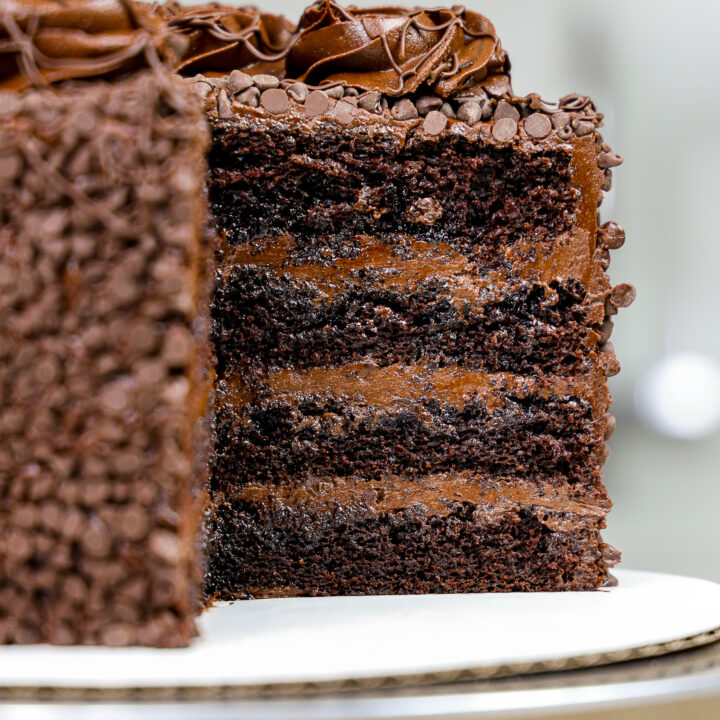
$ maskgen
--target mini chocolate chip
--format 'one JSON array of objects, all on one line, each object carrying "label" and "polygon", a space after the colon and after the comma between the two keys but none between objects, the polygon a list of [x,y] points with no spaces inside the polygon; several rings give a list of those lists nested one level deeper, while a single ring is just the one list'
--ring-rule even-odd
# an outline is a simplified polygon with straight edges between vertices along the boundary
[{"label": "mini chocolate chip", "polygon": [[82,538],[83,549],[92,557],[99,558],[104,558],[109,554],[112,547],[112,539],[108,531],[103,525],[97,522],[85,532]]},{"label": "mini chocolate chip", "polygon": [[612,187],[612,170],[604,170],[604,178],[602,186],[602,190],[606,192],[610,191]]},{"label": "mini chocolate chip", "polygon": [[501,142],[506,142],[512,140],[515,136],[517,132],[517,122],[508,116],[494,122],[492,133],[495,139]]},{"label": "mini chocolate chip", "polygon": [[418,113],[422,116],[425,116],[433,110],[439,110],[443,104],[443,100],[437,96],[422,96],[415,101]]},{"label": "mini chocolate chip", "polygon": [[342,100],[337,103],[333,112],[333,118],[342,124],[349,125],[357,115],[357,108],[352,103]]},{"label": "mini chocolate chip", "polygon": [[140,541],[147,535],[150,525],[149,519],[146,510],[139,505],[131,505],[119,510],[117,518],[118,522],[117,527],[118,534],[127,539],[133,541]]},{"label": "mini chocolate chip", "polygon": [[113,623],[102,630],[102,644],[111,647],[124,647],[132,645],[135,641],[137,637],[133,626],[126,623]]},{"label": "mini chocolate chip", "polygon": [[602,345],[610,339],[612,332],[614,328],[614,324],[612,320],[608,319],[603,322],[604,323],[600,326],[599,333],[598,343]]},{"label": "mini chocolate chip", "polygon": [[261,96],[261,104],[267,111],[273,114],[279,114],[287,110],[289,103],[288,97],[285,91],[279,88],[272,88],[264,91]]},{"label": "mini chocolate chip", "polygon": [[437,135],[441,133],[447,125],[448,119],[441,111],[434,110],[429,112],[424,121],[423,126],[423,131],[429,135]]},{"label": "mini chocolate chip", "polygon": [[163,358],[168,365],[174,367],[181,367],[186,365],[190,361],[195,345],[192,335],[188,329],[179,325],[175,325],[167,330],[163,343],[162,354]]},{"label": "mini chocolate chip", "polygon": [[366,111],[377,114],[382,113],[381,94],[377,91],[371,91],[358,98],[358,106]]},{"label": "mini chocolate chip", "polygon": [[611,263],[611,259],[609,250],[605,248],[601,248],[599,252],[599,261],[601,266],[603,270],[607,270]]},{"label": "mini chocolate chip", "polygon": [[457,118],[469,125],[473,125],[480,121],[482,116],[482,110],[480,105],[476,102],[466,102],[461,104],[457,113]]},{"label": "mini chocolate chip", "polygon": [[160,530],[156,530],[151,535],[149,541],[149,548],[151,553],[171,565],[176,565],[182,557],[182,551],[179,540],[176,535],[168,531]]},{"label": "mini chocolate chip", "polygon": [[301,82],[296,82],[287,89],[288,96],[297,102],[303,104],[307,99],[309,94],[309,90],[306,84]]},{"label": "mini chocolate chip", "polygon": [[571,119],[569,113],[565,112],[556,112],[552,114],[551,119],[553,126],[556,130],[569,126]]},{"label": "mini chocolate chip", "polygon": [[493,115],[494,109],[494,104],[490,99],[486,98],[482,98],[480,102],[480,106],[482,111],[481,120],[485,121],[490,119]]},{"label": "mini chocolate chip", "polygon": [[548,116],[539,112],[535,112],[526,118],[524,125],[526,133],[532,137],[538,139],[542,139],[548,136],[552,129],[552,122]]},{"label": "mini chocolate chip", "polygon": [[253,85],[253,78],[249,75],[239,70],[233,70],[228,77],[228,89],[232,94],[237,94],[245,90]]},{"label": "mini chocolate chip", "polygon": [[613,288],[609,297],[611,304],[617,308],[625,308],[630,306],[636,298],[637,293],[635,288],[633,285],[626,283],[621,283]]},{"label": "mini chocolate chip", "polygon": [[13,153],[0,156],[0,187],[8,187],[12,185],[20,175],[23,167],[23,161],[18,153]]},{"label": "mini chocolate chip", "polygon": [[244,105],[252,107],[258,107],[260,103],[260,91],[255,87],[250,87],[236,96],[237,101]]},{"label": "mini chocolate chip", "polygon": [[592,121],[586,120],[581,120],[576,123],[575,129],[575,134],[580,137],[586,136],[592,134],[594,131],[595,127]]},{"label": "mini chocolate chip", "polygon": [[605,317],[608,318],[618,314],[618,309],[611,301],[610,297],[608,296],[605,301]]},{"label": "mini chocolate chip", "polygon": [[606,416],[607,423],[604,438],[606,440],[610,439],[614,434],[616,427],[616,417],[608,413]]},{"label": "mini chocolate chip", "polygon": [[342,85],[338,85],[330,88],[322,88],[328,96],[334,99],[340,99],[345,95],[345,90]]},{"label": "mini chocolate chip", "polygon": [[617,249],[623,246],[626,238],[625,230],[617,222],[611,221],[602,225],[599,230],[599,243],[609,249]]},{"label": "mini chocolate chip", "polygon": [[569,140],[573,135],[573,131],[569,124],[565,126],[557,129],[556,133],[559,139],[563,141]]},{"label": "mini chocolate chip", "polygon": [[448,118],[453,119],[457,118],[455,112],[452,106],[449,102],[444,102],[439,110]]},{"label": "mini chocolate chip", "polygon": [[495,111],[494,116],[495,121],[503,119],[511,119],[517,122],[520,118],[520,114],[516,107],[504,100],[499,102]]},{"label": "mini chocolate chip", "polygon": [[272,75],[266,74],[259,74],[252,77],[254,83],[257,88],[262,91],[278,88],[280,84],[280,82],[278,78]]},{"label": "mini chocolate chip", "polygon": [[305,102],[304,109],[304,113],[306,117],[311,118],[321,115],[327,111],[330,104],[328,96],[324,91],[316,90],[309,94]]},{"label": "mini chocolate chip", "polygon": [[201,98],[207,97],[212,91],[212,85],[204,80],[193,82],[192,88],[195,93]]},{"label": "mini chocolate chip", "polygon": [[620,373],[621,367],[615,353],[615,349],[612,342],[608,342],[599,347],[600,357],[600,363],[606,376],[608,377],[612,377]]},{"label": "mini chocolate chip", "polygon": [[598,166],[602,169],[609,169],[620,165],[623,161],[622,156],[612,152],[601,152],[598,156]]},{"label": "mini chocolate chip", "polygon": [[418,112],[416,107],[411,100],[404,98],[396,103],[391,110],[391,114],[394,119],[402,121],[413,119],[418,117]]},{"label": "mini chocolate chip", "polygon": [[227,119],[232,117],[233,113],[231,104],[226,91],[221,89],[217,97],[217,107],[218,117],[222,119]]}]

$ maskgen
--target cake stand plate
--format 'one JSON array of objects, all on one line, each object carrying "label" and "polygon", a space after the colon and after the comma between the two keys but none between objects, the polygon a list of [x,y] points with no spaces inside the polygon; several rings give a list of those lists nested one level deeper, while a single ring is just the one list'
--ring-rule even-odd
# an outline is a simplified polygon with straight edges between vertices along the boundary
[{"label": "cake stand plate", "polygon": [[720,637],[720,585],[698,579],[639,571],[618,570],[618,586],[597,592],[304,598],[257,600],[218,605],[200,618],[201,636],[188,649],[167,649],[24,646],[0,647],[0,697],[38,687],[63,692],[107,693],[119,697],[171,697],[174,690],[186,697],[213,697],[213,692],[233,690],[237,695],[377,688],[587,667],[662,654],[706,644]]}]

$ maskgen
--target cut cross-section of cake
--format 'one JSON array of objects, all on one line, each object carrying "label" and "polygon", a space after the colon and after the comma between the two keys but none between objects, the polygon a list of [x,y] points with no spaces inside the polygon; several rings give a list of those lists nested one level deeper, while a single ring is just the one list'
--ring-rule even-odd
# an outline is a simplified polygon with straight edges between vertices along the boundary
[{"label": "cut cross-section of cake", "polygon": [[[181,65],[206,74],[189,79],[202,97],[213,131],[208,184],[211,208],[222,236],[212,317],[217,362],[215,444],[211,464],[211,511],[206,591],[209,598],[420,592],[593,589],[605,582],[618,556],[599,536],[610,505],[600,476],[611,426],[606,376],[618,370],[609,337],[609,315],[633,293],[624,285],[613,291],[607,277],[608,247],[620,244],[623,232],[615,225],[598,226],[598,209],[613,166],[621,162],[597,133],[602,119],[589,99],[571,94],[552,107],[537,96],[515,97],[510,88],[507,58],[488,19],[467,10],[346,9],[324,0],[307,9],[296,33],[285,27],[285,48],[260,43],[279,22],[266,16],[233,18],[230,9],[165,9],[171,25],[194,39]],[[235,22],[234,47],[249,50],[244,66],[222,65],[221,29]],[[213,46],[208,61],[192,48]],[[257,64],[272,61],[274,76]]]}]

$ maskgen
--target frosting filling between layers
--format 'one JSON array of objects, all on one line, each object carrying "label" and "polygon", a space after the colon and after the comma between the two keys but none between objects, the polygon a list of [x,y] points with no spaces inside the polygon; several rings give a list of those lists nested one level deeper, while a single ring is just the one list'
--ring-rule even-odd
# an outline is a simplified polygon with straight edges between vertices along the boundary
[{"label": "frosting filling between layers", "polygon": [[253,483],[237,488],[227,488],[216,495],[217,502],[241,501],[276,510],[284,506],[301,506],[315,511],[359,507],[381,514],[414,506],[418,511],[438,516],[446,515],[459,503],[469,503],[489,517],[506,512],[509,508],[526,507],[538,512],[547,526],[554,530],[568,531],[581,518],[603,519],[612,505],[600,488],[592,490],[572,488],[545,481],[534,482],[523,478],[503,477],[486,477],[471,471],[416,476],[386,475],[376,478],[352,476],[320,476],[308,478],[301,483],[287,482],[276,484]]},{"label": "frosting filling between layers", "polygon": [[299,482],[320,473],[380,477],[384,474],[421,474],[470,470],[493,476],[527,477],[535,481],[549,476],[554,483],[569,482],[591,487],[598,482],[598,465],[604,461],[603,442],[606,426],[607,395],[598,394],[592,386],[592,374],[581,378],[533,378],[504,373],[490,374],[458,368],[429,369],[420,365],[380,367],[370,363],[358,363],[349,366],[302,371],[288,370],[265,374],[252,383],[234,376],[217,382],[216,446],[211,485],[214,491],[255,482],[278,483],[295,478]]}]

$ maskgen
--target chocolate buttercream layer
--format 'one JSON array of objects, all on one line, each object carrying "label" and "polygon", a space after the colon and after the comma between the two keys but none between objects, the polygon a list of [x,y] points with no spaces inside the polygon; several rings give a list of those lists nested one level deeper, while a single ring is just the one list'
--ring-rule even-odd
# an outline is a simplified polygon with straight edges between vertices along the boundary
[{"label": "chocolate buttercream layer", "polygon": [[541,380],[507,374],[488,374],[453,368],[434,370],[415,365],[383,367],[360,363],[340,368],[270,373],[249,386],[242,378],[224,379],[217,384],[216,447],[213,459],[211,487],[214,491],[255,482],[275,483],[306,478],[322,472],[341,475],[361,474],[375,479],[387,473],[416,474],[472,470],[489,475],[504,475],[594,485],[603,457],[607,399],[606,391],[588,378],[557,378]]},{"label": "chocolate buttercream layer", "polygon": [[526,506],[542,512],[561,514],[566,522],[544,518],[553,530],[569,531],[578,520],[587,517],[602,519],[612,507],[602,484],[589,488],[562,486],[546,481],[533,481],[523,478],[482,476],[473,470],[425,475],[385,475],[375,478],[348,476],[318,476],[305,479],[302,483],[284,482],[277,484],[253,483],[237,488],[229,488],[215,496],[218,501],[244,501],[249,503],[266,504],[270,508],[301,506],[314,510],[367,508],[379,513],[396,511],[410,507],[421,507],[428,513],[439,516],[449,513],[459,503],[469,503],[491,516],[505,512],[509,506]]},{"label": "chocolate buttercream layer", "polygon": [[208,307],[211,241],[202,235],[206,209],[202,189],[208,133],[192,94],[178,78],[147,72],[127,82],[26,91],[0,125],[0,527],[0,643],[33,643],[179,646],[192,639],[202,566],[198,542],[207,472],[209,394]]},{"label": "chocolate buttercream layer", "polygon": [[618,554],[600,539],[608,502],[600,496],[589,502],[552,487],[529,488],[526,483],[508,479],[483,488],[477,477],[420,477],[408,482],[396,477],[388,481],[388,491],[373,481],[354,479],[318,479],[300,490],[287,488],[270,491],[261,485],[245,488],[241,496],[216,502],[211,520],[210,563],[205,589],[209,600],[297,595],[380,594],[447,592],[592,590],[602,585]]}]

